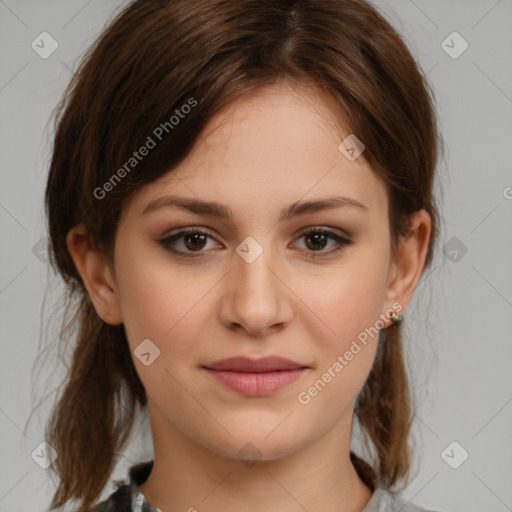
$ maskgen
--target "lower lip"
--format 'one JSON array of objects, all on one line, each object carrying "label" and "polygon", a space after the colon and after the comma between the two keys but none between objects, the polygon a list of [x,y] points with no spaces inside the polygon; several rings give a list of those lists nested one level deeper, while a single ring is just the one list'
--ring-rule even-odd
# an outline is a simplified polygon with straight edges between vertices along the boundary
[{"label": "lower lip", "polygon": [[229,388],[245,395],[254,396],[259,396],[266,395],[281,389],[296,381],[307,368],[302,368],[298,369],[256,373],[246,372],[224,371],[213,370],[206,368],[216,379]]}]

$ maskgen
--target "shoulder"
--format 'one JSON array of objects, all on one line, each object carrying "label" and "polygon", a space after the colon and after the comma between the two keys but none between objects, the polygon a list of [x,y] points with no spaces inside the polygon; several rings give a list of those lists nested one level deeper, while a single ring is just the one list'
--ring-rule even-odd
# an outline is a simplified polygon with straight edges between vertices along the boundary
[{"label": "shoulder", "polygon": [[374,492],[369,502],[362,512],[434,512],[436,511],[429,510],[416,505],[405,499],[395,492],[381,488],[377,488]]},{"label": "shoulder", "polygon": [[122,485],[105,500],[97,504],[92,508],[88,509],[87,512],[132,512],[131,501],[131,485]]}]

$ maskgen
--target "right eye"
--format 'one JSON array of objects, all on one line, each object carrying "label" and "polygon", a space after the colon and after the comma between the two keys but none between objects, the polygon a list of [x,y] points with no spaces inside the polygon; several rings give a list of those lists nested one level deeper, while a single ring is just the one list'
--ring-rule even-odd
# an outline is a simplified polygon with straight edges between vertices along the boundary
[{"label": "right eye", "polygon": [[[185,258],[201,256],[205,251],[202,250],[207,243],[207,238],[213,238],[208,232],[197,229],[183,230],[166,237],[157,240],[164,248],[172,253]],[[176,247],[178,241],[182,241],[182,249],[176,249]]]}]

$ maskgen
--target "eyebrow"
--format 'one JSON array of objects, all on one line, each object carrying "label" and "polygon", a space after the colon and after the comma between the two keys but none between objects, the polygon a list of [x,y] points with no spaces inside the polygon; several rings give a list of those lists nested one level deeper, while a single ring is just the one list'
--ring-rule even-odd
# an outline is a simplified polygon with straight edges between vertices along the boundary
[{"label": "eyebrow", "polygon": [[[228,219],[232,217],[232,212],[230,208],[218,202],[209,202],[192,198],[188,198],[176,196],[163,196],[154,200],[147,204],[141,214],[141,216],[155,211],[164,207],[177,207],[191,212],[196,214],[216,217],[224,219]],[[334,197],[318,199],[310,201],[298,201],[285,208],[281,211],[279,221],[287,220],[295,216],[304,215],[310,213],[342,207],[352,207],[364,212],[368,212],[368,207],[362,203],[350,197],[336,196]]]}]

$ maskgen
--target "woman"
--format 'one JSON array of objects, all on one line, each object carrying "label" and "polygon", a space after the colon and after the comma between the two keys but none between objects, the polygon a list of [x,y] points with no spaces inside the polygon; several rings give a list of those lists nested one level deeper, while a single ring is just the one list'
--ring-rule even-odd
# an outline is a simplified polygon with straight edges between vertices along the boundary
[{"label": "woman", "polygon": [[[421,276],[431,262],[440,224],[433,189],[438,151],[436,120],[429,87],[400,36],[369,3],[361,0],[306,0],[302,1],[140,0],[130,3],[104,31],[76,73],[60,109],[46,193],[52,264],[65,280],[76,314],[66,319],[64,333],[76,333],[76,346],[64,389],[47,424],[46,439],[59,455],[51,467],[59,480],[51,510],[76,499],[80,511],[262,510],[421,511],[394,492],[407,481],[411,462],[409,435],[413,414],[402,348],[401,322]],[[129,481],[101,503],[97,503],[132,429],[135,414],[148,412],[155,458],[132,467]],[[369,454],[357,456],[350,447],[355,418]]]}]

